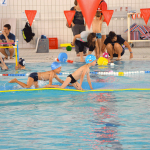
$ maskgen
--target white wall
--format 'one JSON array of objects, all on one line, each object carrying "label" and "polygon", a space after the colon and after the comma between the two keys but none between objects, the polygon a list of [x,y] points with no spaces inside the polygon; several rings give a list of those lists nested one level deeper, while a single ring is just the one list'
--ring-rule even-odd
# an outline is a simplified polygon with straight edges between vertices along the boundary
[{"label": "white wall", "polygon": [[[64,16],[63,10],[69,10],[74,4],[74,0],[7,0],[7,6],[0,6],[0,18],[17,18],[17,24],[16,35],[19,40],[19,47],[22,48],[35,48],[35,40],[38,36],[39,38],[42,33],[48,37],[57,37],[60,45],[60,43],[62,43],[71,42],[73,37],[72,34],[71,29],[66,28],[66,21],[64,18],[63,20]],[[22,36],[21,29],[23,29],[25,24],[25,21],[21,19],[21,13],[25,11],[26,10],[37,10],[40,14],[40,20],[38,21],[33,22],[32,28],[35,35],[34,40],[28,44],[24,41]],[[137,10],[135,11],[140,12],[140,8],[150,8],[150,0],[105,0],[108,4],[108,10],[110,6],[111,7],[120,7],[126,6],[124,7],[131,6],[133,10]],[[127,33],[124,33],[127,27],[127,20],[125,19],[122,21],[119,17],[118,20],[116,20],[112,19],[108,28],[108,32],[111,30],[115,31],[117,34],[121,34],[123,38],[127,39]],[[137,19],[136,21],[132,21],[132,23],[137,22],[137,24],[141,25],[145,24],[143,20],[141,19]],[[150,43],[141,43],[140,46],[150,46]],[[148,24],[150,27],[150,20]]]}]

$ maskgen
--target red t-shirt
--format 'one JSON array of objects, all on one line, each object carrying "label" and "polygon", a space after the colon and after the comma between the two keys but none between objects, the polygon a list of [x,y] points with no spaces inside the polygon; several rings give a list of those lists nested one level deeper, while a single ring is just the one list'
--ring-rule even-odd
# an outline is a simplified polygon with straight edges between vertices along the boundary
[{"label": "red t-shirt", "polygon": [[[107,3],[103,0],[99,3],[101,4],[99,5],[97,10],[102,10],[100,11],[104,10],[107,10]],[[104,18],[104,22],[107,22],[105,20]]]}]

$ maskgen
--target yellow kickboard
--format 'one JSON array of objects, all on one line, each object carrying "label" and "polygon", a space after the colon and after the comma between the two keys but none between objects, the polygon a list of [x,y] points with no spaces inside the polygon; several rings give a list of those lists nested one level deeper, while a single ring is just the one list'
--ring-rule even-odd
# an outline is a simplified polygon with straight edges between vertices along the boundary
[{"label": "yellow kickboard", "polygon": [[60,44],[60,47],[64,47],[71,46],[69,47],[74,47],[76,46],[72,46],[70,43],[66,43],[64,44]]},{"label": "yellow kickboard", "polygon": [[82,92],[106,92],[121,91],[150,91],[150,88],[144,88],[146,89],[142,88],[137,88],[123,89],[100,89],[90,90],[86,90],[82,91],[82,90],[71,89],[67,89],[53,88],[38,88],[36,89],[24,89],[12,90],[8,90],[0,91],[0,93],[15,92],[20,92],[18,91],[22,92],[29,91],[34,91],[49,90],[56,90],[67,91]]}]

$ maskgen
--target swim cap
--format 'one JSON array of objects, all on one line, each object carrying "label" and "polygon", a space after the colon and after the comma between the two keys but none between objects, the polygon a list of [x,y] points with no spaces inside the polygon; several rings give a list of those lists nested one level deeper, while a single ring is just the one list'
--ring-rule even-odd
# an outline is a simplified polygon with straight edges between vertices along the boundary
[{"label": "swim cap", "polygon": [[19,59],[19,63],[21,66],[25,66],[25,60],[22,58]]},{"label": "swim cap", "polygon": [[109,58],[109,54],[105,52],[103,54],[104,59],[105,58]]},{"label": "swim cap", "polygon": [[90,63],[92,63],[95,59],[96,61],[96,57],[93,55],[90,55],[86,56],[85,60],[87,64]]},{"label": "swim cap", "polygon": [[[2,58],[3,60],[4,62],[4,58]],[[0,62],[1,64],[1,60]]]},{"label": "swim cap", "polygon": [[108,60],[106,58],[102,57],[100,57],[97,62],[99,66],[100,64],[100,66],[103,65],[107,65],[108,64]]},{"label": "swim cap", "polygon": [[62,66],[61,65],[61,64],[57,62],[53,62],[51,65],[51,69],[54,70]]}]

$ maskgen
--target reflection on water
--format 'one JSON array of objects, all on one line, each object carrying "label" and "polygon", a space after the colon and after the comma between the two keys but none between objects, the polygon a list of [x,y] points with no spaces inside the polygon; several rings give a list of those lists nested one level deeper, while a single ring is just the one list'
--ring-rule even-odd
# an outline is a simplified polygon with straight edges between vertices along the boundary
[{"label": "reflection on water", "polygon": [[149,93],[147,92],[138,93],[134,92],[123,92],[87,93],[83,93],[60,91],[54,91],[51,93],[47,91],[39,91],[35,92],[23,92],[19,94],[17,93],[11,93],[9,100],[6,92],[3,96],[4,99],[0,99],[0,107],[1,111],[0,116],[0,149],[21,149],[25,148],[30,149],[52,149],[69,149],[73,150],[80,149],[84,150],[91,149],[113,150],[120,149],[118,150],[127,149],[136,149],[149,148],[150,144],[149,140],[150,138],[150,120],[148,119],[150,114]]}]

